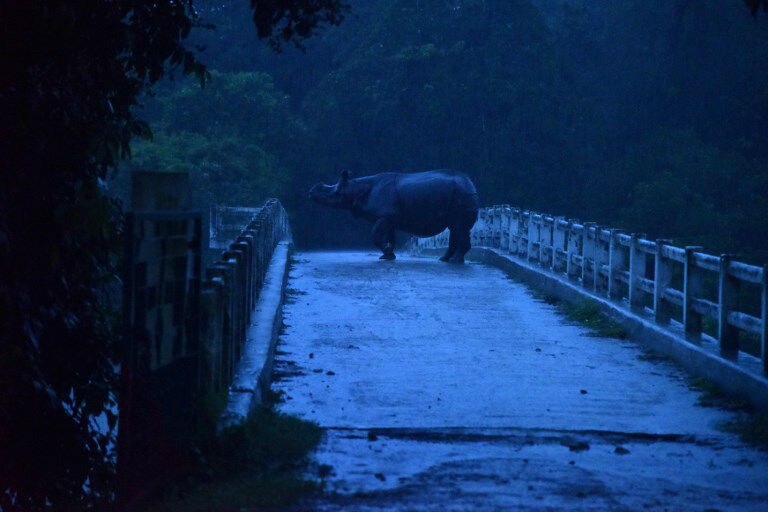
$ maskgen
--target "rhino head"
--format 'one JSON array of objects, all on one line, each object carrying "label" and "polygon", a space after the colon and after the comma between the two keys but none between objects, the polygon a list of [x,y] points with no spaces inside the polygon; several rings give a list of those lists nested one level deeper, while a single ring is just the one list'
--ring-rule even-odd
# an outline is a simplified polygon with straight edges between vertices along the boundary
[{"label": "rhino head", "polygon": [[309,190],[309,199],[326,206],[346,209],[351,208],[354,199],[350,189],[350,176],[347,171],[343,171],[339,181],[333,185],[329,185],[322,183],[318,183]]}]

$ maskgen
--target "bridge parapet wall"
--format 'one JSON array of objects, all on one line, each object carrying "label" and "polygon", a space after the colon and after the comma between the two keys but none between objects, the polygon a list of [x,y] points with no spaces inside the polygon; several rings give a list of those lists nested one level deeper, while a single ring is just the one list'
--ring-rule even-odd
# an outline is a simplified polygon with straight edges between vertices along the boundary
[{"label": "bridge parapet wall", "polygon": [[251,323],[255,305],[258,301],[273,252],[280,241],[290,239],[290,229],[286,213],[279,201],[270,198],[263,206],[252,210],[253,216],[226,250],[221,251],[219,259],[210,264],[206,269],[201,295],[201,341],[203,348],[201,386],[204,390],[219,391],[227,388],[231,382],[238,362],[241,358],[247,329]]},{"label": "bridge parapet wall", "polygon": [[221,240],[217,240],[218,254],[204,269],[204,246],[203,213],[198,211],[152,211],[129,213],[126,217],[126,238],[123,289],[124,344],[121,371],[122,386],[119,405],[118,453],[120,486],[118,499],[126,509],[139,502],[168,476],[183,467],[190,448],[205,421],[204,401],[217,394],[223,394],[230,385],[243,352],[248,328],[257,321],[254,312],[276,246],[291,237],[287,215],[279,201],[271,198],[258,208],[237,209],[248,214],[237,235],[222,248]]},{"label": "bridge parapet wall", "polygon": [[[687,341],[700,344],[702,337],[714,339],[718,345],[720,358],[729,361],[759,358],[762,375],[768,375],[768,266],[755,266],[738,261],[731,255],[725,254],[717,256],[705,253],[700,246],[677,247],[667,239],[649,240],[641,233],[629,233],[591,223],[501,205],[480,209],[478,221],[470,234],[473,246],[491,248],[524,263],[567,280],[593,295],[607,299],[630,312],[652,318],[655,323],[666,328],[681,329]],[[448,247],[448,230],[433,237],[414,240],[416,249],[435,249]]]}]

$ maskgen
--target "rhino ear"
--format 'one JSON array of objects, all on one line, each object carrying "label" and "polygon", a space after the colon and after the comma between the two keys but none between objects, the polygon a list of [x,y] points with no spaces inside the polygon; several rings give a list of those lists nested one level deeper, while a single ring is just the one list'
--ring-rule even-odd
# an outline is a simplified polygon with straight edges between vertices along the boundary
[{"label": "rhino ear", "polygon": [[341,182],[343,183],[349,181],[350,177],[349,171],[345,170],[341,172]]}]

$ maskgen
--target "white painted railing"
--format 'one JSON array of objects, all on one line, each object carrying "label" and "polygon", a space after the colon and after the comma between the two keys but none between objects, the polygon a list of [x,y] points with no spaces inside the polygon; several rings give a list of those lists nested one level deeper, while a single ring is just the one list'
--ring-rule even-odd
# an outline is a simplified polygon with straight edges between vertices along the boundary
[{"label": "white painted railing", "polygon": [[[478,220],[471,233],[472,245],[493,248],[578,283],[590,292],[610,299],[635,312],[652,314],[657,323],[668,326],[673,318],[681,323],[688,339],[694,342],[700,339],[705,318],[715,329],[722,357],[732,360],[738,358],[741,338],[745,332],[757,339],[764,373],[768,375],[768,266],[759,267],[736,261],[729,255],[714,256],[703,252],[699,246],[675,247],[670,240],[648,240],[639,234],[628,234],[617,230],[549,215],[530,212],[504,205],[481,209]],[[417,241],[419,248],[432,249],[448,247],[448,231]],[[750,293],[753,304],[759,305],[759,311],[749,314],[741,310],[740,298]]]}]

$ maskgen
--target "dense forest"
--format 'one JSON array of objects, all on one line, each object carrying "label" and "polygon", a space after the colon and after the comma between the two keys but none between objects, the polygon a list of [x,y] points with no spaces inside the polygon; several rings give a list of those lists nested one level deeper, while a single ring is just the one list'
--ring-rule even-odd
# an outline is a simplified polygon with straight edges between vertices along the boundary
[{"label": "dense forest", "polygon": [[101,510],[114,499],[114,437],[119,328],[114,299],[119,271],[123,209],[112,199],[123,191],[132,169],[189,170],[197,207],[214,204],[255,205],[272,195],[280,198],[289,210],[297,244],[302,247],[369,245],[368,229],[343,212],[325,210],[307,201],[307,190],[316,180],[335,181],[343,169],[359,175],[388,170],[458,169],[475,178],[484,205],[507,203],[706,246],[712,252],[729,251],[763,262],[768,258],[768,76],[768,31],[767,0],[156,0],[150,3],[132,0],[0,1],[0,118],[0,351],[0,510]]},{"label": "dense forest", "polygon": [[439,168],[459,169],[476,179],[483,205],[504,203],[596,222],[684,243],[699,243],[714,251],[738,252],[749,258],[763,258],[768,248],[768,147],[765,128],[768,117],[768,24],[737,3],[714,0],[620,0],[596,3],[586,0],[374,0],[351,2],[351,13],[340,27],[326,30],[297,48],[290,45],[277,54],[256,44],[244,1],[199,1],[200,16],[217,28],[194,30],[192,35],[213,75],[205,88],[186,81],[164,84],[137,114],[150,119],[155,139],[138,147],[130,166],[138,168],[191,170],[201,203],[254,204],[271,195],[281,198],[290,211],[299,246],[368,244],[367,228],[342,212],[328,212],[306,202],[306,189],[316,181],[334,182],[342,169],[360,175],[388,170],[412,171]]}]

